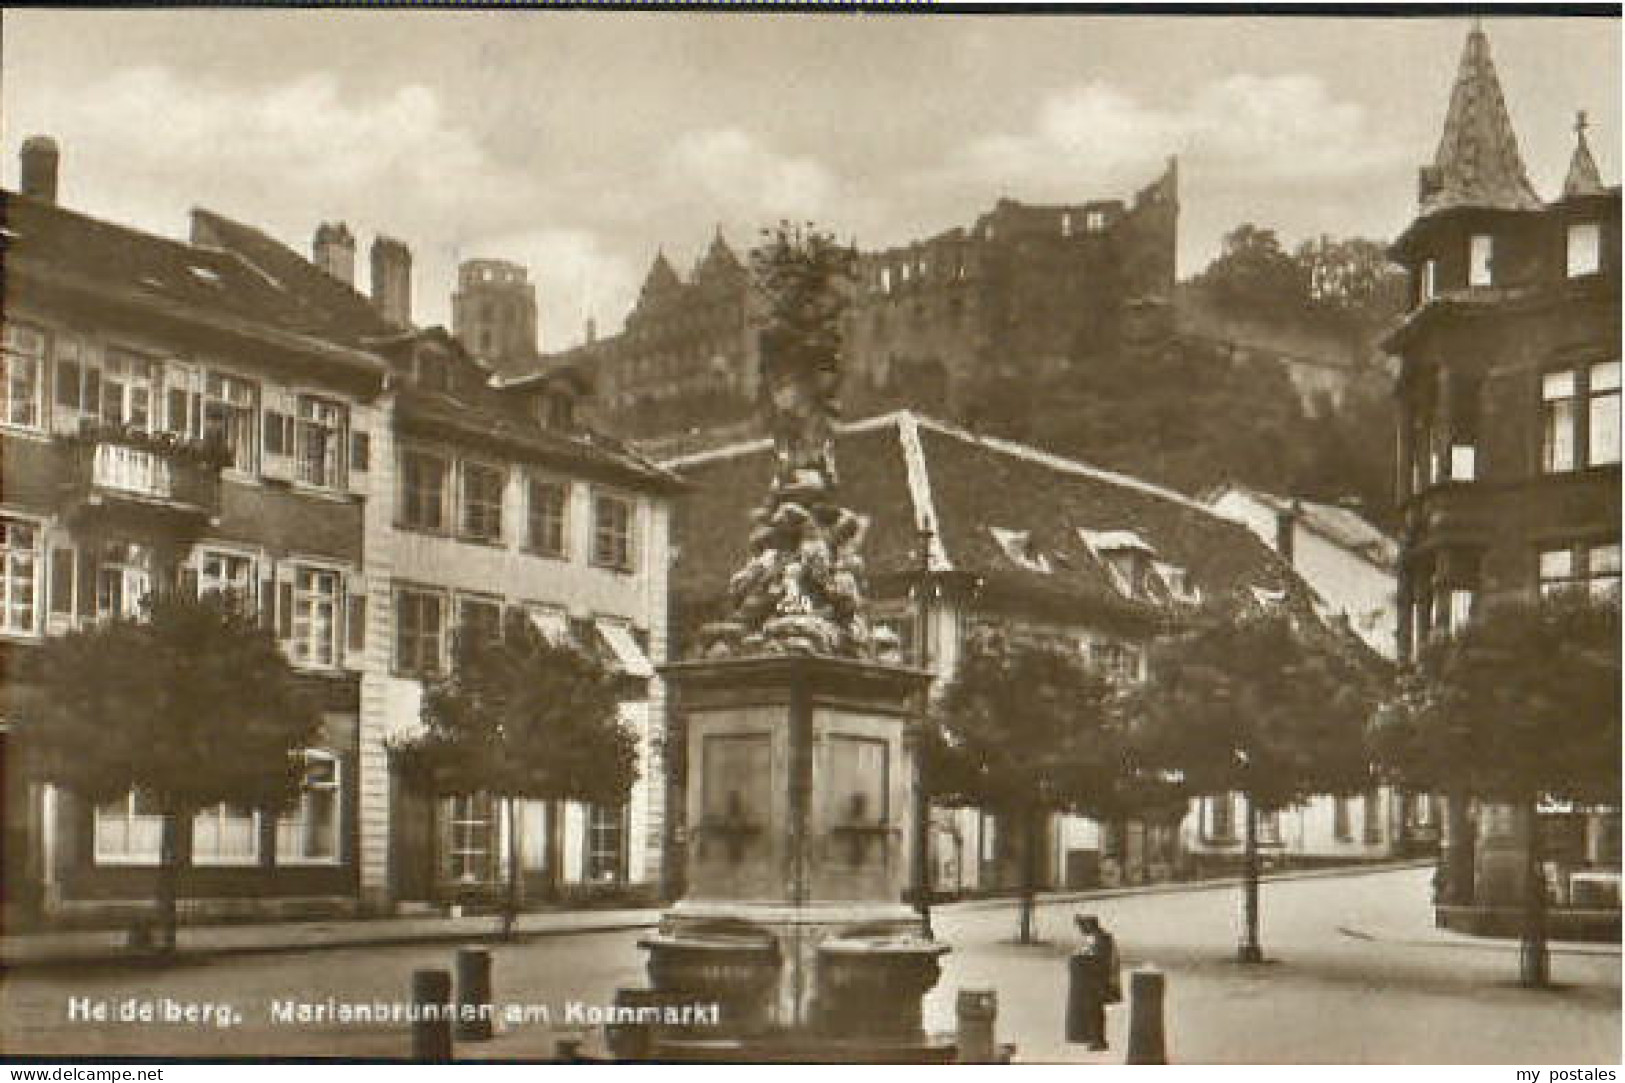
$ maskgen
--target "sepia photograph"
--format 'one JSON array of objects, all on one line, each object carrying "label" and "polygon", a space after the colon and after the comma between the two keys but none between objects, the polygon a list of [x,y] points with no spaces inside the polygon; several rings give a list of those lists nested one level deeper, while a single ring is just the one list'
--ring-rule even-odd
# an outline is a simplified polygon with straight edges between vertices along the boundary
[{"label": "sepia photograph", "polygon": [[192,1064],[598,1065],[1426,1065],[1498,1067],[1504,1083],[1616,1080],[1621,1058],[1621,22],[1619,5],[867,5],[5,9],[0,18],[0,1056],[11,1079],[157,1081]]}]

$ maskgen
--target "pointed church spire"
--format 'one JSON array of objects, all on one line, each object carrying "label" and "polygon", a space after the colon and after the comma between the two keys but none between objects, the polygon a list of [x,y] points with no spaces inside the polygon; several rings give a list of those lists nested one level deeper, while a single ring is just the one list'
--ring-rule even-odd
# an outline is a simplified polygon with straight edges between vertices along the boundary
[{"label": "pointed church spire", "polygon": [[1423,214],[1458,206],[1469,206],[1519,210],[1538,209],[1542,204],[1529,182],[1491,56],[1487,37],[1476,21],[1469,33],[1452,92],[1441,137],[1432,166],[1422,169],[1419,194]]},{"label": "pointed church spire", "polygon": [[1578,113],[1575,126],[1576,144],[1561,194],[1566,198],[1604,193],[1605,189],[1597,166],[1589,148],[1585,133],[1588,126],[1586,114],[1583,110]]}]

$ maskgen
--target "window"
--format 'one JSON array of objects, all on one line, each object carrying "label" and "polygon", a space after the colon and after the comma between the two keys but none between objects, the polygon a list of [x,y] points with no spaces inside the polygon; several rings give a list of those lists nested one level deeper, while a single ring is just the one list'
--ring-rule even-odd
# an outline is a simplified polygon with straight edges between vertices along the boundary
[{"label": "window", "polygon": [[109,618],[138,616],[152,585],[153,556],[150,547],[139,543],[106,540],[101,547],[95,578],[95,616]]},{"label": "window", "polygon": [[871,619],[872,628],[876,631],[883,629],[890,631],[896,638],[900,656],[905,663],[918,665],[923,660],[919,657],[916,631],[918,624],[918,616],[910,614],[897,614],[876,616]]},{"label": "window", "polygon": [[196,813],[193,822],[192,858],[196,865],[249,865],[257,863],[259,856],[259,817],[256,811],[229,801]]},{"label": "window", "polygon": [[4,371],[0,375],[0,423],[35,428],[41,424],[41,386],[45,340],[41,333],[25,327],[5,326],[0,356]]},{"label": "window", "polygon": [[494,809],[490,798],[484,795],[457,795],[448,800],[449,845],[447,849],[449,878],[459,883],[475,883],[489,878],[493,856],[492,837]]},{"label": "window", "polygon": [[101,397],[102,419],[108,423],[143,432],[153,428],[153,404],[157,367],[152,361],[123,351],[109,350],[103,369]]},{"label": "window", "polygon": [[1276,846],[1281,844],[1280,821],[1280,815],[1278,810],[1265,810],[1261,809],[1256,812],[1257,834],[1257,840],[1261,845]]},{"label": "window", "polygon": [[1333,834],[1337,841],[1352,841],[1352,835],[1349,798],[1342,796],[1336,796],[1332,798],[1333,808]]},{"label": "window", "polygon": [[1377,791],[1369,791],[1363,797],[1363,840],[1367,845],[1382,842],[1383,832],[1380,795]]},{"label": "window", "polygon": [[1576,445],[1576,386],[1575,375],[1571,370],[1545,373],[1542,383],[1543,417],[1543,440],[1542,467],[1547,472],[1574,470]]},{"label": "window", "polygon": [[333,666],[337,660],[337,625],[340,600],[340,585],[338,572],[301,566],[295,567],[292,597],[291,656],[293,663],[318,666]]},{"label": "window", "polygon": [[255,470],[258,446],[257,420],[258,386],[253,381],[217,372],[208,372],[205,377],[197,436],[205,440],[223,445],[231,451],[231,466],[240,471],[249,472]]},{"label": "window", "polygon": [[1548,597],[1567,590],[1584,589],[1597,599],[1619,596],[1621,578],[1620,545],[1617,541],[1597,544],[1581,544],[1545,550],[1540,553],[1538,564],[1539,587],[1541,594]]},{"label": "window", "polygon": [[278,863],[336,863],[339,857],[340,793],[339,761],[332,753],[321,750],[307,750],[302,753],[304,769],[301,793],[296,804],[279,816],[276,827],[276,855]]},{"label": "window", "polygon": [[1468,286],[1491,286],[1493,281],[1493,237],[1480,234],[1470,237]]},{"label": "window", "polygon": [[465,462],[461,464],[462,484],[462,507],[460,529],[461,537],[479,541],[500,542],[502,535],[502,503],[505,473],[499,468],[472,462]]},{"label": "window", "polygon": [[1425,303],[1437,297],[1437,259],[1426,259],[1421,265],[1418,293],[1420,302]]},{"label": "window", "polygon": [[1457,635],[1465,629],[1471,620],[1475,599],[1475,591],[1457,588],[1448,592],[1448,610],[1446,630],[1449,635]]},{"label": "window", "polygon": [[0,518],[0,631],[13,634],[31,635],[38,632],[41,563],[39,527],[33,523],[11,518]]},{"label": "window", "polygon": [[254,559],[249,557],[225,552],[205,550],[198,560],[198,588],[200,596],[216,593],[234,597],[244,606],[251,606],[255,603],[257,579]]},{"label": "window", "polygon": [[341,404],[312,396],[299,396],[294,452],[298,465],[298,480],[309,485],[326,488],[342,485],[345,409]]},{"label": "window", "polygon": [[562,558],[567,555],[566,540],[566,519],[568,496],[567,483],[532,478],[528,485],[528,526],[527,545],[535,553]]},{"label": "window", "polygon": [[1566,248],[1567,260],[1567,276],[1572,279],[1600,272],[1601,242],[1600,224],[1596,222],[1571,223],[1567,230]]},{"label": "window", "polygon": [[486,641],[501,640],[502,630],[503,606],[501,601],[487,598],[463,597],[458,599],[457,625],[462,634],[475,636]]},{"label": "window", "polygon": [[1233,841],[1235,837],[1234,797],[1230,793],[1206,799],[1203,804],[1207,817],[1207,827],[1206,836],[1210,841],[1224,842]]},{"label": "window", "polygon": [[1615,360],[1590,365],[1588,372],[1588,444],[1587,463],[1592,466],[1619,463],[1620,459],[1621,361]]},{"label": "window", "polygon": [[57,335],[55,341],[55,402],[58,416],[70,420],[75,417],[92,419],[99,418],[101,413],[102,369],[85,359],[80,342],[67,336]]},{"label": "window", "polygon": [[427,452],[407,449],[401,454],[401,525],[409,528],[439,532],[445,529],[445,503],[446,483],[449,471],[448,461],[444,458]]},{"label": "window", "polygon": [[[1105,212],[1100,210],[1090,210],[1085,213],[1085,227],[1088,232],[1098,232],[1104,229],[1107,223],[1107,217]],[[991,239],[991,229],[989,235]]]},{"label": "window", "polygon": [[1090,662],[1098,672],[1114,680],[1134,680],[1138,678],[1140,657],[1139,652],[1131,645],[1115,642],[1097,642],[1090,645]]},{"label": "window", "polygon": [[410,676],[426,676],[438,673],[441,669],[443,604],[442,596],[433,592],[404,588],[396,592],[396,668],[399,673]]},{"label": "window", "polygon": [[588,810],[586,861],[586,878],[593,882],[612,882],[622,879],[622,847],[624,832],[623,808],[593,805]]},{"label": "window", "polygon": [[1072,236],[1073,228],[1072,215],[1068,212],[1063,212],[1060,221],[1060,233],[1063,238],[1068,238]]},{"label": "window", "polygon": [[622,571],[631,571],[633,562],[631,516],[632,506],[627,499],[607,494],[596,494],[594,501],[593,542],[593,564]]},{"label": "window", "polygon": [[160,857],[163,818],[157,803],[146,793],[138,790],[116,800],[95,806],[93,855],[96,864],[158,864]]},{"label": "window", "polygon": [[[1574,470],[1580,463],[1580,451],[1584,448],[1584,464],[1589,466],[1610,465],[1620,462],[1620,390],[1621,368],[1619,360],[1609,360],[1578,368],[1546,372],[1542,378],[1542,406],[1543,416],[1542,469],[1548,473]],[[1582,412],[1579,405],[1583,399],[1587,408]]]}]

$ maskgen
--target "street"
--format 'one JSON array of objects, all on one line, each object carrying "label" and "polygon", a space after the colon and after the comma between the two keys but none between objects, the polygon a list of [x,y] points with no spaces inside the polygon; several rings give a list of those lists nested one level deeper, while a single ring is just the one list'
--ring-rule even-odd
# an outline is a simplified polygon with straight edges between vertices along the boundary
[{"label": "street", "polygon": [[[1620,1055],[1620,959],[1617,947],[1557,944],[1552,963],[1557,990],[1534,993],[1517,988],[1515,946],[1503,941],[1476,941],[1434,933],[1427,904],[1429,869],[1409,869],[1266,883],[1262,893],[1262,939],[1271,963],[1246,969],[1232,962],[1239,894],[1234,887],[1140,895],[1042,907],[1038,927],[1053,943],[1026,947],[1010,944],[1016,925],[1014,905],[967,904],[938,908],[936,930],[955,947],[925,1008],[928,1030],[951,1031],[957,989],[993,986],[999,995],[998,1040],[1017,1043],[1019,1060],[1088,1059],[1061,1041],[1065,957],[1074,942],[1071,914],[1088,909],[1117,935],[1126,969],[1151,962],[1168,973],[1167,1028],[1170,1060],[1186,1063],[1618,1063]],[[403,1057],[409,1047],[406,1025],[277,1024],[272,1001],[405,1001],[413,968],[451,965],[452,947],[440,944],[214,958],[160,970],[108,966],[33,970],[7,976],[0,990],[0,1044],[8,1054]],[[643,969],[634,931],[557,936],[493,949],[497,1001],[549,1006],[553,1030],[537,1025],[514,1027],[487,1045],[458,1047],[479,1056],[543,1056],[570,1001],[607,1004],[617,987],[642,983]],[[70,1022],[69,997],[107,1003],[114,1016],[125,999],[223,1006],[241,1015],[241,1024]],[[1111,1010],[1112,1051],[1099,1058],[1120,1063],[1128,1024],[1126,1004]]]}]

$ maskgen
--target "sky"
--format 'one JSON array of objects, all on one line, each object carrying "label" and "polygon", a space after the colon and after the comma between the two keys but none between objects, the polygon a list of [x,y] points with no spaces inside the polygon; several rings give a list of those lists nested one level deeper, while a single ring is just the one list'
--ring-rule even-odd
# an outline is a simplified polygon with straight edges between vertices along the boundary
[{"label": "sky", "polygon": [[[0,184],[16,188],[18,147],[29,134],[50,133],[62,147],[60,199],[68,208],[168,236],[185,237],[189,209],[198,205],[257,226],[306,254],[317,223],[343,219],[358,238],[358,282],[366,283],[366,250],[377,233],[405,240],[414,254],[414,316],[420,324],[448,323],[455,268],[466,257],[498,257],[526,264],[538,288],[545,351],[579,343],[589,315],[603,334],[618,329],[657,250],[685,273],[719,229],[743,255],[762,227],[784,218],[812,222],[873,249],[970,224],[1001,197],[1040,203],[1131,197],[1177,155],[1180,163],[1180,277],[1197,274],[1217,252],[1224,232],[1245,221],[1275,228],[1287,244],[1321,234],[1394,238],[1415,212],[1416,168],[1432,159],[1469,20],[1465,18],[723,13],[551,11],[7,11],[0,29]],[[1620,21],[1571,17],[1484,19],[1508,105],[1536,190],[1555,196],[1573,147],[1575,110],[1588,110],[1592,146],[1606,182],[1620,181]]]}]

